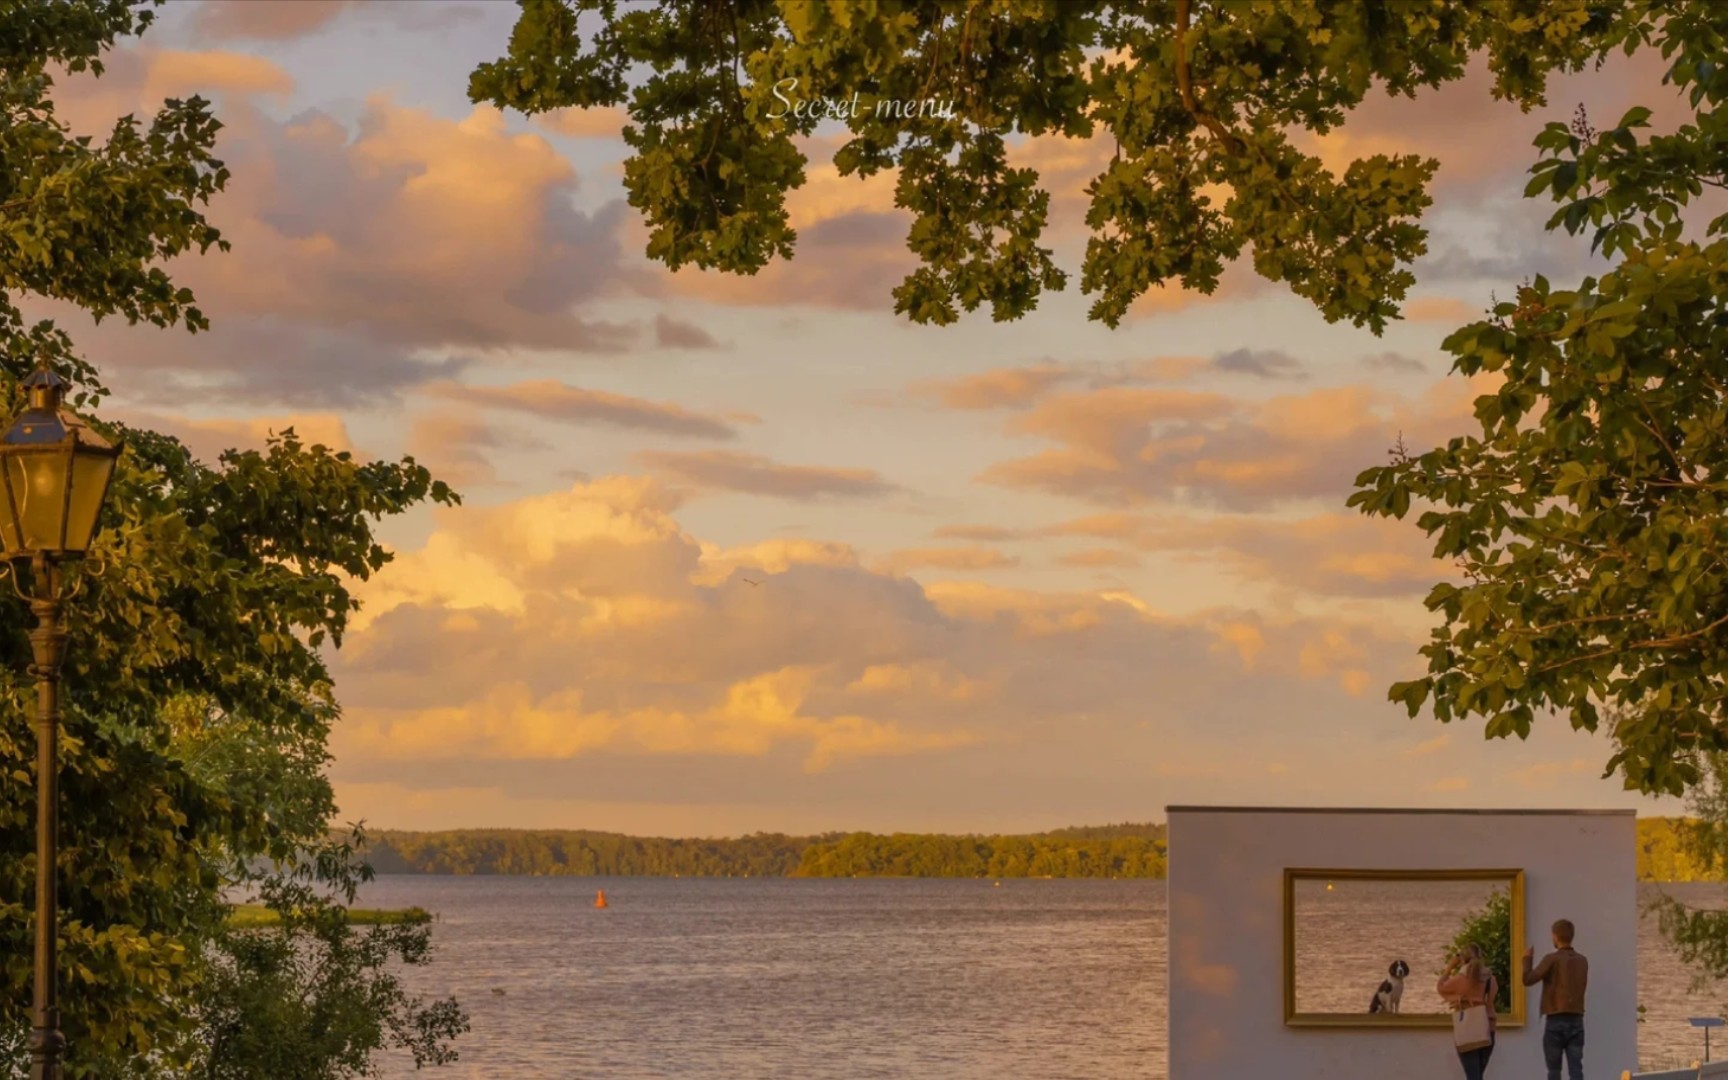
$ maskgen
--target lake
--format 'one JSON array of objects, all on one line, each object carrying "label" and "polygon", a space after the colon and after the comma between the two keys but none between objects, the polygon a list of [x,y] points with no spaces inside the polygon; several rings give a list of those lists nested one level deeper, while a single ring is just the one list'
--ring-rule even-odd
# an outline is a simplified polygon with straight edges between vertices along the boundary
[{"label": "lake", "polygon": [[[551,1080],[779,1080],[866,1080],[870,1078],[1159,1080],[1165,1077],[1165,888],[1159,881],[1013,880],[870,880],[460,877],[383,875],[362,892],[363,906],[421,906],[436,913],[434,965],[411,973],[410,985],[425,994],[455,994],[471,1014],[473,1030],[460,1041],[461,1061],[432,1076],[547,1078]],[[1640,939],[1640,997],[1649,1010],[1639,1043],[1646,1065],[1666,1064],[1701,1057],[1701,1039],[1685,1017],[1722,1009],[1728,986],[1692,995],[1688,975],[1647,918]],[[1690,902],[1721,900],[1721,886],[1663,886]],[[411,1063],[391,1062],[386,1078],[415,1076]],[[609,908],[593,909],[596,888],[606,889]]]}]

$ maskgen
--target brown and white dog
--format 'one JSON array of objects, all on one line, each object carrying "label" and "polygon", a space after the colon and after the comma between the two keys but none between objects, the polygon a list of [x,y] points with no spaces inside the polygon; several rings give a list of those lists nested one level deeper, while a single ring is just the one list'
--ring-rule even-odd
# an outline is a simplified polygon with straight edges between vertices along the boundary
[{"label": "brown and white dog", "polygon": [[1388,978],[1382,981],[1371,1002],[1368,1012],[1372,1014],[1384,1013],[1395,1014],[1399,1012],[1404,988],[1404,982],[1410,971],[1408,964],[1400,959],[1392,962],[1388,969]]}]

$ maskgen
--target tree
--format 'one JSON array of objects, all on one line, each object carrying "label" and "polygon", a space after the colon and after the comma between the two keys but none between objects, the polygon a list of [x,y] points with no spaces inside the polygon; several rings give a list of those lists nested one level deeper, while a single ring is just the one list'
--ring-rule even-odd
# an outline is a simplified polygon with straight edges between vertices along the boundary
[{"label": "tree", "polygon": [[1610,129],[1552,124],[1536,139],[1542,155],[1526,193],[1551,196],[1560,206],[1548,227],[1592,233],[1592,247],[1620,260],[1610,272],[1564,291],[1539,278],[1485,320],[1460,329],[1445,341],[1459,373],[1499,375],[1503,384],[1475,404],[1482,433],[1363,472],[1351,502],[1365,513],[1405,517],[1415,500],[1429,505],[1416,522],[1435,542],[1435,556],[1457,561],[1464,584],[1437,584],[1426,603],[1445,619],[1425,648],[1429,675],[1391,688],[1413,715],[1429,700],[1440,720],[1483,717],[1488,736],[1527,735],[1539,711],[1567,714],[1575,728],[1597,731],[1608,708],[1615,751],[1605,770],[1636,791],[1680,794],[1700,782],[1708,758],[1728,748],[1723,705],[1728,689],[1728,564],[1723,563],[1723,512],[1728,489],[1728,387],[1721,360],[1728,338],[1728,214],[1688,230],[1687,208],[1704,189],[1728,186],[1728,119],[1720,110],[1728,78],[1718,67],[1728,29],[1728,10],[1713,4],[1662,4],[1663,22],[1647,31],[1671,62],[1668,77],[1690,100],[1695,119],[1671,135],[1648,135],[1648,109],[1632,109]]},{"label": "tree", "polygon": [[277,926],[226,928],[216,937],[207,979],[198,1007],[199,1042],[204,1050],[191,1075],[199,1080],[334,1080],[371,1074],[372,1055],[385,1048],[407,1051],[418,1066],[447,1064],[457,1057],[448,1042],[469,1029],[467,1019],[453,998],[427,1003],[406,993],[394,966],[425,964],[430,958],[429,916],[419,911],[410,919],[358,929],[349,922],[347,907],[372,871],[355,857],[365,835],[356,829],[350,837],[307,849],[295,865],[265,878],[260,890],[268,909],[278,917]]},{"label": "tree", "polygon": [[1495,1010],[1504,1015],[1511,1010],[1513,951],[1511,929],[1511,898],[1507,890],[1496,888],[1481,909],[1464,917],[1457,933],[1442,957],[1438,958],[1438,966],[1443,968],[1449,960],[1470,945],[1477,945],[1497,982]]},{"label": "tree", "polygon": [[[647,254],[668,264],[749,273],[794,251],[784,194],[804,181],[799,138],[836,118],[848,132],[833,161],[845,176],[897,170],[896,203],[912,214],[907,244],[921,264],[895,292],[896,310],[919,322],[946,323],[987,303],[998,320],[1020,317],[1067,278],[1041,240],[1050,202],[1034,169],[1010,163],[1010,140],[1045,134],[1110,137],[1117,152],[1088,188],[1090,238],[1080,276],[1095,318],[1116,326],[1134,299],[1166,282],[1210,292],[1227,262],[1251,250],[1254,269],[1313,302],[1326,317],[1379,331],[1397,312],[1426,239],[1418,220],[1436,162],[1411,156],[1359,159],[1336,177],[1286,133],[1331,131],[1372,91],[1403,95],[1462,78],[1472,57],[1486,57],[1496,96],[1530,107],[1542,101],[1547,78],[1623,51],[1659,50],[1695,115],[1679,132],[1652,136],[1641,108],[1604,131],[1553,125],[1542,133],[1529,194],[1559,202],[1548,228],[1590,233],[1595,249],[1620,260],[1613,272],[1565,290],[1540,279],[1446,342],[1460,374],[1498,374],[1505,385],[1476,403],[1483,434],[1363,472],[1350,503],[1367,514],[1403,517],[1425,502],[1418,522],[1465,583],[1438,585],[1427,602],[1444,620],[1426,649],[1429,676],[1391,688],[1414,716],[1428,706],[1442,722],[1479,716],[1490,736],[1526,735],[1541,712],[1595,731],[1604,703],[1629,707],[1606,770],[1639,791],[1678,793],[1699,779],[1698,753],[1727,748],[1728,570],[1721,553],[1728,442],[1723,376],[1723,218],[1688,232],[1687,211],[1704,188],[1724,186],[1727,5],[1691,0],[1331,0],[1286,4],[1222,0],[860,0],[738,0],[623,6],[612,0],[525,0],[506,55],[472,73],[470,97],[531,113],[564,107],[628,109],[626,189],[651,230]],[[895,104],[932,98],[953,108],[904,116]]]},{"label": "tree", "polygon": [[[1664,893],[1653,902],[1662,932],[1673,943],[1681,960],[1693,967],[1697,976],[1695,990],[1728,978],[1728,909],[1691,905]],[[1691,817],[1684,825],[1684,841],[1688,852],[1711,880],[1728,880],[1728,755],[1718,754],[1707,757],[1702,781],[1689,794],[1688,807]]]},{"label": "tree", "polygon": [[[68,1078],[178,1076],[210,1057],[201,1026],[211,987],[224,988],[226,887],[252,879],[254,863],[291,869],[316,858],[335,805],[323,771],[326,739],[339,711],[320,649],[339,644],[354,604],[346,582],[366,579],[390,560],[371,530],[379,518],[456,496],[413,461],[363,462],[283,432],[264,451],[230,452],[206,465],[167,435],[92,422],[125,440],[97,551],[79,573],[84,591],[70,611],[61,766],[61,978]],[[76,135],[55,115],[53,69],[97,72],[107,49],[151,25],[150,4],[114,0],[13,0],[0,4],[0,397],[15,403],[17,379],[41,359],[77,382],[81,409],[105,396],[97,371],[51,321],[28,322],[20,301],[29,296],[65,301],[100,317],[204,329],[206,317],[159,265],[177,254],[225,244],[200,209],[229,178],[213,148],[219,125],[200,98],[168,102],[148,124],[124,117],[103,140]],[[8,599],[0,606],[0,915],[0,1070],[18,1071],[28,1019],[34,808],[25,605]],[[387,1024],[407,1006],[389,999],[370,1002]]]}]

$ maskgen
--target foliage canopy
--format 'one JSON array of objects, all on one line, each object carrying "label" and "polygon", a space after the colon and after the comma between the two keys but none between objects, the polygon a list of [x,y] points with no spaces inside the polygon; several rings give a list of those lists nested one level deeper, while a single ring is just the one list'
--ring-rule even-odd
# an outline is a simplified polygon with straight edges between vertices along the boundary
[{"label": "foliage canopy", "polygon": [[[1407,94],[1463,77],[1472,54],[1487,53],[1497,95],[1527,106],[1540,101],[1549,72],[1579,68],[1625,31],[1612,6],[1575,0],[1509,0],[1491,5],[1455,0],[1320,0],[1299,4],[1188,0],[855,0],[778,0],[622,5],[612,0],[518,0],[522,11],[506,56],[473,72],[471,97],[531,113],[566,107],[628,109],[626,188],[651,229],[647,254],[668,264],[751,273],[795,250],[784,197],[805,182],[806,153],[797,141],[837,118],[847,131],[832,160],[843,176],[897,171],[896,204],[912,214],[907,243],[921,264],[895,292],[896,310],[919,322],[948,323],[987,304],[996,320],[1019,318],[1069,278],[1043,241],[1051,200],[1035,168],[1015,162],[1025,137],[1110,138],[1116,153],[1087,189],[1090,237],[1080,275],[1094,318],[1115,326],[1148,290],[1168,283],[1211,293],[1226,263],[1250,251],[1256,271],[1314,302],[1327,317],[1381,330],[1414,281],[1407,265],[1425,250],[1419,216],[1436,163],[1416,156],[1371,155],[1335,176],[1301,136],[1331,131],[1371,92]],[[791,108],[789,104],[845,103],[843,108]]]}]

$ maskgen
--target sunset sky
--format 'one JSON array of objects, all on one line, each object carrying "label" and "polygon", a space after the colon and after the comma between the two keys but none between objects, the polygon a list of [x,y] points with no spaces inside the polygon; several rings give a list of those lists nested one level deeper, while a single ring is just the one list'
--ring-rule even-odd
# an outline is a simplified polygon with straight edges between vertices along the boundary
[{"label": "sunset sky", "polygon": [[1596,118],[1674,103],[1648,60],[1562,80],[1535,115],[1492,102],[1482,77],[1410,101],[1372,100],[1322,150],[1329,162],[1394,150],[1442,159],[1415,298],[1384,337],[1325,321],[1309,304],[1237,266],[1212,298],[1174,292],[1147,298],[1117,331],[1087,321],[1078,282],[1086,185],[1112,151],[1107,141],[1020,140],[1015,153],[1053,188],[1053,242],[1075,284],[1017,323],[918,328],[893,315],[890,290],[911,267],[889,177],[840,178],[829,163],[837,138],[812,140],[808,184],[791,198],[798,257],[750,279],[667,269],[642,257],[645,231],[623,198],[621,116],[576,112],[530,119],[468,104],[468,72],[503,52],[517,9],[507,2],[247,2],[169,4],[157,29],[112,57],[106,77],[68,82],[63,115],[85,133],[193,92],[215,100],[233,182],[210,211],[234,249],[174,265],[215,324],[209,335],[128,327],[57,311],[116,390],[108,414],[178,433],[204,457],[283,428],[369,456],[413,455],[462,490],[466,504],[388,525],[396,562],[359,592],[367,606],[333,665],[344,713],[332,774],[344,816],[382,827],[563,826],[682,836],[837,829],[1011,831],[1160,817],[1171,803],[1678,808],[1629,796],[1600,775],[1609,745],[1549,719],[1528,743],[1483,741],[1480,725],[1408,719],[1384,689],[1422,671],[1423,594],[1447,573],[1412,522],[1369,522],[1344,508],[1353,477],[1402,439],[1419,450],[1469,430],[1473,385],[1448,371],[1440,340],[1537,271],[1568,282],[1590,271],[1585,243],[1541,233],[1550,207],[1520,199],[1534,133],[1584,103]]}]

